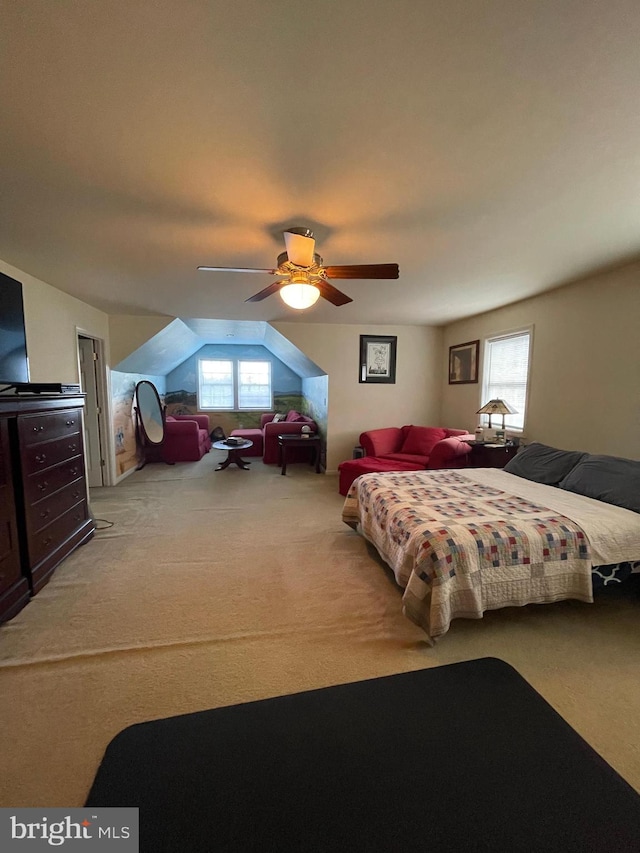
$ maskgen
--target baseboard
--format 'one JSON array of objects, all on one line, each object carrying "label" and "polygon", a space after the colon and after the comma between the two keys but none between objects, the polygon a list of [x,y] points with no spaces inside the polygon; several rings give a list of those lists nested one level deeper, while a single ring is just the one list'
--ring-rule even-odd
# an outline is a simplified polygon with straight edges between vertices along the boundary
[{"label": "baseboard", "polygon": [[114,485],[117,485],[128,477],[132,474],[138,469],[134,466],[126,471],[121,475],[117,477]]}]

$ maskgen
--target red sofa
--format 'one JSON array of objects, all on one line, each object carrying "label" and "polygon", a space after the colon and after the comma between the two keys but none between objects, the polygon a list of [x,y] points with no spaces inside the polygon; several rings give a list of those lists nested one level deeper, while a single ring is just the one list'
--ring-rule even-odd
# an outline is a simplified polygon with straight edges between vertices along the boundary
[{"label": "red sofa", "polygon": [[211,449],[211,441],[209,433],[209,420],[207,415],[167,415],[165,422],[165,436],[162,448],[162,458],[169,463],[200,460]]},{"label": "red sofa", "polygon": [[[263,433],[263,463],[268,464],[278,464],[278,434],[300,434],[302,426],[308,425],[313,433],[317,433],[317,423],[312,419],[293,410],[287,414],[285,421],[273,422],[276,413],[269,413],[261,415],[261,426]],[[308,448],[289,448],[287,457],[288,461],[308,461]]]},{"label": "red sofa", "polygon": [[406,425],[400,428],[396,427],[384,428],[363,432],[358,440],[366,453],[362,458],[344,461],[339,466],[339,494],[346,495],[353,481],[362,474],[389,471],[399,471],[466,467],[467,455],[471,449],[470,445],[461,440],[460,436],[469,436],[468,430],[463,430]]}]

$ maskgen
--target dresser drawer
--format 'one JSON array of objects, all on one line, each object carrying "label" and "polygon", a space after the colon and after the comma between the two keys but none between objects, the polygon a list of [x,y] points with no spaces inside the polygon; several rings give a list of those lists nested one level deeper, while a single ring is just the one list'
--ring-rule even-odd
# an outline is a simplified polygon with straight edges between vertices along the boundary
[{"label": "dresser drawer", "polygon": [[31,445],[25,448],[22,453],[22,461],[24,473],[29,474],[43,470],[76,456],[82,451],[80,433],[74,435],[69,435],[59,439],[40,444]]},{"label": "dresser drawer", "polygon": [[74,482],[84,477],[84,462],[83,457],[79,455],[44,471],[26,476],[24,484],[25,500],[27,507],[36,503]]},{"label": "dresser drawer", "polygon": [[85,486],[83,480],[76,480],[64,488],[37,502],[24,508],[29,533],[35,533],[56,519],[78,503],[86,499]]},{"label": "dresser drawer", "polygon": [[89,518],[87,505],[86,501],[82,501],[35,534],[29,535],[28,540],[29,557],[31,565],[36,565],[68,538]]},{"label": "dresser drawer", "polygon": [[81,409],[70,409],[63,411],[49,414],[37,415],[23,415],[18,418],[18,427],[21,446],[25,446],[81,432]]}]

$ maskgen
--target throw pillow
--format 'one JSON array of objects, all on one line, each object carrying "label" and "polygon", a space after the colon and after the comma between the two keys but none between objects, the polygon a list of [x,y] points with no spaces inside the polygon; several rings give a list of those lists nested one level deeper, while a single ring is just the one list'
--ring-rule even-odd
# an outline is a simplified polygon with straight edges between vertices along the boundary
[{"label": "throw pillow", "polygon": [[441,428],[436,428],[417,426],[412,425],[409,428],[402,446],[400,452],[404,454],[410,454],[424,456],[428,457],[435,446],[438,442],[446,437],[446,430]]},{"label": "throw pillow", "polygon": [[624,458],[602,455],[587,455],[584,459],[576,465],[560,483],[560,488],[578,494],[640,513],[640,462]]},{"label": "throw pillow", "polygon": [[272,422],[277,423],[285,421],[285,417],[286,417],[284,413],[276,413],[273,418]]},{"label": "throw pillow", "polygon": [[286,422],[295,422],[304,421],[305,419],[300,413],[294,410],[290,410],[286,417]]},{"label": "throw pillow", "polygon": [[537,442],[533,442],[519,450],[517,454],[507,462],[504,468],[505,472],[542,484],[557,486],[581,460],[588,455],[580,451],[567,451],[559,449]]}]

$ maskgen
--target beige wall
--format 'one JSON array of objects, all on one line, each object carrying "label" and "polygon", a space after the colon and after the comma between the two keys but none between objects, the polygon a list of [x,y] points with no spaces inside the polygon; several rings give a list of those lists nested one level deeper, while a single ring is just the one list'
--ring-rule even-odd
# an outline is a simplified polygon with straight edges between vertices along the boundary
[{"label": "beige wall", "polygon": [[109,325],[111,360],[112,368],[117,365],[173,321],[175,318],[162,315],[142,316],[120,315],[112,315],[109,319]]},{"label": "beige wall", "polygon": [[[640,262],[607,273],[603,273],[510,306],[450,325],[444,331],[444,358],[448,359],[448,346],[476,339],[481,339],[480,366],[482,370],[482,340],[490,335],[534,324],[529,401],[524,433],[529,441],[536,440],[565,449],[576,449],[640,459]],[[481,384],[450,386],[443,369],[443,422],[475,426],[477,409],[481,406]]]},{"label": "beige wall", "polygon": [[76,328],[104,341],[107,354],[109,337],[108,318],[106,314],[26,273],[0,260],[0,271],[22,283],[28,353],[30,368],[30,379],[34,382],[61,382],[65,384],[79,383]]},{"label": "beige wall", "polygon": [[[442,357],[442,329],[422,326],[372,326],[284,323],[271,324],[329,375],[327,450],[327,471],[336,471],[339,462],[349,458],[361,432],[367,429],[412,423],[440,425]],[[359,382],[359,364],[360,338],[362,334],[397,335],[396,384],[368,384]]]}]

